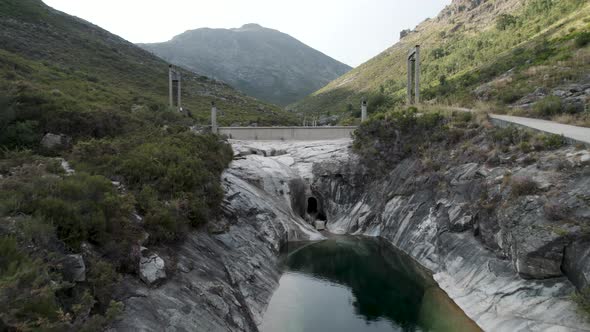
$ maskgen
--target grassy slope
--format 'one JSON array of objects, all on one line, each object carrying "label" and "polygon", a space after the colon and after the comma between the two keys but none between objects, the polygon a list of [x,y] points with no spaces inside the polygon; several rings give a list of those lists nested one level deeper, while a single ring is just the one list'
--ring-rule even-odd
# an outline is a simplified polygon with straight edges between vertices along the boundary
[{"label": "grassy slope", "polygon": [[[568,81],[576,81],[590,69],[588,58],[590,54],[589,47],[577,48],[572,40],[583,31],[590,31],[590,3],[582,0],[565,0],[561,1],[535,0],[520,1],[512,0],[490,0],[471,8],[469,2],[455,0],[435,18],[425,20],[410,34],[392,47],[298,103],[291,105],[290,109],[306,112],[328,112],[348,115],[350,103],[355,111],[363,95],[373,100],[373,105],[400,103],[404,101],[406,72],[404,57],[413,45],[420,44],[423,50],[422,88],[424,97],[428,100],[469,105],[474,104],[476,100],[473,90],[485,83],[493,81],[514,68],[510,84],[495,84],[491,92],[493,100],[509,101],[532,91],[538,86],[552,87]],[[517,23],[502,31],[496,27],[498,17],[504,13],[514,15]],[[444,86],[440,85],[442,75],[445,82]]]},{"label": "grassy slope", "polygon": [[[165,110],[167,101],[167,64],[130,43],[87,22],[51,9],[37,0],[1,0],[0,6],[0,92],[10,98],[16,98],[25,109],[29,103],[31,107],[46,106],[44,111],[60,111],[87,112],[107,109],[125,112],[131,111],[132,105],[138,105],[155,110]],[[266,124],[293,123],[294,118],[277,107],[240,94],[227,85],[184,71],[184,85],[183,94],[184,104],[201,124],[208,122],[210,102],[215,100],[224,113],[220,120],[222,124],[259,122]]]},{"label": "grassy slope", "polygon": [[[133,45],[91,24],[55,11],[36,0],[0,0],[0,253],[0,331],[102,331],[122,311],[115,290],[122,274],[136,274],[139,261],[139,242],[153,249],[162,249],[183,239],[190,229],[216,222],[223,194],[219,178],[233,157],[230,146],[213,134],[195,134],[188,129],[197,122],[208,123],[209,104],[214,99],[223,112],[221,122],[293,123],[294,117],[276,107],[239,94],[227,85],[184,72],[184,99],[194,117],[187,117],[167,108],[167,64]],[[73,137],[73,146],[57,151],[46,151],[38,145],[45,132],[63,133]],[[86,268],[86,280],[73,282],[64,266],[69,254],[82,254]],[[67,176],[55,156],[60,156],[70,160],[77,174]],[[134,212],[144,216],[141,224],[132,218]],[[113,179],[123,183],[125,190],[113,186]]]}]

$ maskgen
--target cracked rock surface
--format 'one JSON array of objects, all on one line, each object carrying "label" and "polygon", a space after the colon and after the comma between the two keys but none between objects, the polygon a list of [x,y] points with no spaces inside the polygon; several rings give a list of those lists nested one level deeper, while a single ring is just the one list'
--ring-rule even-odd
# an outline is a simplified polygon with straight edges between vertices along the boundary
[{"label": "cracked rock surface", "polygon": [[[419,161],[411,158],[402,160],[385,176],[375,181],[350,150],[350,140],[319,142],[256,142],[232,141],[236,158],[222,178],[225,189],[224,214],[214,234],[195,230],[176,251],[176,257],[167,280],[158,288],[151,288],[132,278],[126,280],[125,314],[115,330],[168,331],[256,331],[281,275],[276,263],[279,250],[284,242],[324,238],[302,218],[306,197],[312,195],[321,201],[328,220],[326,226],[331,233],[364,235],[384,238],[432,272],[440,287],[485,331],[590,331],[590,324],[581,317],[570,297],[576,287],[587,287],[589,282],[588,261],[590,246],[580,226],[590,220],[590,185],[586,163],[580,161],[588,152],[568,148],[541,154],[535,167],[517,162],[506,162],[493,167],[467,160],[452,164],[437,172],[424,172]],[[505,177],[513,175],[534,177],[540,190],[533,194],[512,198],[506,196]],[[504,205],[488,205],[481,203],[484,191],[490,200],[500,197]]]}]

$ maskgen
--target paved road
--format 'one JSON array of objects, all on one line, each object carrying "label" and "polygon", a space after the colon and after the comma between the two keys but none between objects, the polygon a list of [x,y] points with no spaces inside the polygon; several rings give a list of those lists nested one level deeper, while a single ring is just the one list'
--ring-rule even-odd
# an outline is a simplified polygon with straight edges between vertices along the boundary
[{"label": "paved road", "polygon": [[512,123],[514,124],[528,127],[552,134],[562,135],[567,138],[581,143],[590,144],[590,128],[568,125],[546,120],[513,116],[490,114],[490,118]]},{"label": "paved road", "polygon": [[[562,135],[567,138],[574,141],[590,145],[590,128],[568,125],[546,120],[514,116],[490,114],[490,118],[518,125],[527,127],[548,133],[559,135]],[[460,111],[473,112],[473,110],[465,108],[454,108]]]}]

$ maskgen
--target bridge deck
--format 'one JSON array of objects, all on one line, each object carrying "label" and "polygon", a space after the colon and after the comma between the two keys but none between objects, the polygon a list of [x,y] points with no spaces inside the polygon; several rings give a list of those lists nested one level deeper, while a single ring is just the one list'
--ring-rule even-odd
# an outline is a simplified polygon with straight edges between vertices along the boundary
[{"label": "bridge deck", "polygon": [[294,127],[218,127],[219,134],[224,135],[231,139],[242,140],[254,140],[285,141],[296,140],[303,141],[332,140],[346,138],[351,138],[352,133],[358,128],[355,126],[342,126],[320,127]]}]

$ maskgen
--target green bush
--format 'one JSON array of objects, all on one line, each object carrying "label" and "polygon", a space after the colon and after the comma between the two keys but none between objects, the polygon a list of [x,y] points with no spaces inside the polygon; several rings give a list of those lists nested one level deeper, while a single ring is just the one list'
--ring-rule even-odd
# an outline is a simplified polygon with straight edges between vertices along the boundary
[{"label": "green bush", "polygon": [[586,31],[587,32],[582,32],[578,34],[577,35],[574,40],[576,47],[580,48],[584,47],[589,44],[590,44],[590,32]]},{"label": "green bush", "polygon": [[185,129],[172,129],[167,131],[157,130],[147,135],[133,135],[123,139],[113,140],[107,139],[90,141],[77,144],[74,150],[74,157],[77,165],[92,172],[97,172],[111,178],[120,178],[136,196],[138,211],[146,216],[146,227],[150,235],[150,241],[157,242],[179,240],[185,234],[189,225],[200,226],[217,215],[224,194],[219,182],[221,174],[233,157],[232,149],[215,135],[197,135]]},{"label": "green bush", "polygon": [[15,238],[3,236],[0,239],[0,286],[0,319],[8,326],[21,326],[20,330],[33,330],[41,328],[49,330],[58,329],[62,326],[58,318],[59,304],[54,292],[59,288],[59,283],[50,284],[49,272],[46,265],[42,261],[32,259],[18,246]]},{"label": "green bush", "polygon": [[517,23],[517,19],[516,17],[509,14],[501,14],[496,21],[496,28],[499,30],[505,30],[512,26],[513,26]]},{"label": "green bush", "polygon": [[435,59],[440,59],[446,56],[446,51],[442,48],[437,48],[432,51],[432,53]]},{"label": "green bush", "polygon": [[511,185],[511,192],[514,197],[529,195],[535,194],[538,190],[538,184],[530,178],[526,177],[513,177]]},{"label": "green bush", "polygon": [[548,96],[534,104],[533,110],[539,115],[547,117],[552,116],[558,114],[562,112],[562,102],[560,98],[556,96]]},{"label": "green bush", "polygon": [[565,137],[560,135],[548,134],[541,134],[536,137],[536,148],[544,150],[555,150],[563,147],[566,143]]},{"label": "green bush", "polygon": [[522,142],[526,142],[530,139],[530,135],[527,131],[521,130],[515,126],[510,125],[504,128],[496,127],[492,129],[491,136],[493,141],[499,145],[506,147],[518,144]]},{"label": "green bush", "polygon": [[126,259],[130,252],[129,248],[137,240],[139,232],[136,225],[130,222],[134,201],[131,196],[119,194],[108,179],[101,176],[93,176],[83,173],[65,177],[47,175],[47,165],[41,162],[45,159],[40,159],[36,164],[22,165],[15,175],[0,183],[0,210],[2,214],[35,216],[40,222],[25,229],[30,239],[34,239],[38,242],[47,241],[41,237],[37,228],[46,229],[40,224],[46,224],[55,229],[55,234],[71,248],[77,251],[83,241],[98,245],[103,250],[105,255],[117,263]]},{"label": "green bush", "polygon": [[20,245],[14,237],[0,236],[0,243],[0,311],[0,321],[5,325],[17,331],[101,331],[121,313],[121,304],[111,300],[113,287],[120,277],[107,262],[101,261],[95,261],[87,266],[88,287],[83,285],[73,284],[64,281],[61,275],[54,270],[63,254],[56,252],[51,252],[51,247],[42,247],[52,253],[42,258],[33,258],[33,254],[26,252],[30,249],[30,245]]},{"label": "green bush", "polygon": [[449,129],[444,127],[444,118],[439,112],[429,112],[419,115],[414,107],[409,109],[395,110],[374,115],[367,121],[361,124],[354,134],[353,150],[373,167],[383,170],[387,169],[417,149],[421,143],[443,140]]},{"label": "green bush", "polygon": [[508,90],[504,90],[500,92],[498,96],[503,103],[506,104],[511,104],[517,101],[521,98],[522,98],[523,94],[516,90],[512,89]]},{"label": "green bush", "polygon": [[101,176],[93,176],[82,173],[59,180],[49,181],[45,185],[38,188],[35,194],[40,198],[31,204],[31,212],[42,217],[55,225],[58,236],[72,248],[78,248],[82,242],[87,241],[101,246],[114,245],[122,251],[127,251],[132,242],[137,236],[137,230],[129,221],[132,212],[133,204],[132,198],[128,196],[121,196],[114,188],[109,180]]},{"label": "green bush", "polygon": [[577,304],[580,311],[588,317],[590,318],[590,287],[588,287],[573,295],[573,299],[576,303]]}]

